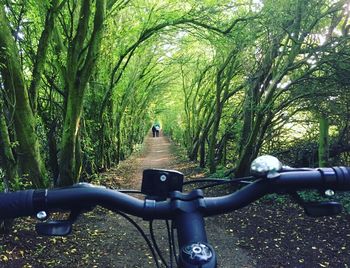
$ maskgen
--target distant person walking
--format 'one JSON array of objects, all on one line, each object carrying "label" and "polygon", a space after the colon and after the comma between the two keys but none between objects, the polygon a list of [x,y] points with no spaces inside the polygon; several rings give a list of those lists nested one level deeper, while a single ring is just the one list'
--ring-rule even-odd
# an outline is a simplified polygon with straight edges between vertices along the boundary
[{"label": "distant person walking", "polygon": [[156,127],[154,124],[152,127],[152,133],[153,137],[156,137]]},{"label": "distant person walking", "polygon": [[160,126],[159,123],[154,123],[152,127],[152,136],[155,137],[159,137],[160,130]]},{"label": "distant person walking", "polygon": [[156,137],[159,137],[160,130],[160,126],[158,125],[155,126],[156,132]]}]

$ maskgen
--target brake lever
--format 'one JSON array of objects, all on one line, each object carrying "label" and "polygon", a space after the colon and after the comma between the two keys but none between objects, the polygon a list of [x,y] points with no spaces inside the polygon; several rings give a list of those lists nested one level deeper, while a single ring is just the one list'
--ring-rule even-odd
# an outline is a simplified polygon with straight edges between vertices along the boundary
[{"label": "brake lever", "polygon": [[35,229],[38,235],[47,236],[66,236],[70,234],[72,230],[72,222],[71,222],[67,220],[52,220],[50,221],[44,222],[40,222],[35,225]]},{"label": "brake lever", "polygon": [[66,236],[70,234],[72,230],[72,226],[73,224],[78,218],[80,214],[93,210],[93,209],[95,207],[85,208],[84,209],[80,208],[79,209],[71,210],[69,215],[67,219],[61,220],[47,220],[49,217],[44,210],[37,213],[37,219],[41,221],[37,223],[35,227],[36,231],[39,235],[50,236]]},{"label": "brake lever", "polygon": [[[45,211],[41,211],[37,213],[37,219],[42,222],[37,223],[35,227],[36,231],[39,235],[50,236],[66,236],[70,234],[72,230],[72,224],[76,221],[80,214],[90,211],[94,208],[94,206],[86,208],[78,208],[70,211],[68,218],[63,220],[46,220],[50,217]],[[97,187],[106,188],[103,186],[95,186],[88,183],[82,182],[65,188],[84,188]]]},{"label": "brake lever", "polygon": [[[37,218],[40,220],[44,220],[44,221],[37,223],[35,227],[36,232],[40,235],[49,236],[66,236],[70,234],[72,230],[72,226],[75,221],[76,221],[78,217],[84,211],[80,210],[73,210],[75,211],[71,211],[68,218],[64,220],[50,220],[46,221],[47,217],[40,219],[40,218],[37,214]],[[39,212],[42,213],[44,212]]]},{"label": "brake lever", "polygon": [[315,201],[307,202],[296,192],[292,192],[294,193],[289,193],[293,200],[303,208],[306,215],[311,216],[309,217],[314,217],[331,216],[339,214],[342,212],[343,206],[339,202],[331,201],[321,201],[319,202]]}]

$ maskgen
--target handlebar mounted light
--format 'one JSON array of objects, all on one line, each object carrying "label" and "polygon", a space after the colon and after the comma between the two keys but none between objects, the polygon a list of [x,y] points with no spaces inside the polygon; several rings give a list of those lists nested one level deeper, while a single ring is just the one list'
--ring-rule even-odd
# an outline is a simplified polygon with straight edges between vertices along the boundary
[{"label": "handlebar mounted light", "polygon": [[257,157],[251,164],[250,171],[253,176],[259,177],[274,178],[278,176],[278,172],[282,169],[282,165],[280,161],[275,157],[270,155],[262,155],[264,156]]},{"label": "handlebar mounted light", "polygon": [[166,200],[170,193],[174,191],[182,191],[184,176],[183,174],[177,171],[172,170],[158,169],[145,169],[143,172],[142,184],[141,188],[141,192],[146,195],[146,199],[150,199],[158,201]]}]

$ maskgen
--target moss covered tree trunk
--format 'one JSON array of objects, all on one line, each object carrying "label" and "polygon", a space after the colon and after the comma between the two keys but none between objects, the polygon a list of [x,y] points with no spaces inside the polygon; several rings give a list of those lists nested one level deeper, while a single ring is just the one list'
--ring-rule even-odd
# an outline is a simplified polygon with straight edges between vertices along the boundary
[{"label": "moss covered tree trunk", "polygon": [[[3,104],[1,97],[0,99],[0,161],[2,164],[2,168],[4,168],[5,175],[3,179],[3,183],[4,191],[6,192],[10,191],[11,187],[11,183],[18,177],[16,161],[12,152],[11,143],[8,130],[6,119],[4,115]],[[0,220],[0,233],[7,233],[10,229],[12,225],[12,220],[7,219],[5,220]]]},{"label": "moss covered tree trunk", "polygon": [[65,82],[65,88],[67,97],[63,131],[60,147],[60,174],[58,180],[58,185],[63,186],[72,185],[78,181],[81,171],[81,163],[80,140],[79,134],[80,124],[83,108],[83,101],[87,85],[96,62],[102,36],[103,23],[105,16],[105,0],[96,1],[95,7],[94,24],[93,30],[91,34],[88,33],[89,24],[92,13],[92,0],[80,0],[80,6],[79,21],[75,35],[68,49]]},{"label": "moss covered tree trunk", "polygon": [[40,84],[42,73],[43,73],[50,41],[52,36],[55,25],[55,21],[58,11],[62,7],[59,6],[60,0],[52,0],[46,15],[45,24],[44,29],[41,35],[38,46],[34,64],[32,75],[32,79],[28,90],[30,98],[32,108],[35,114],[37,110],[38,93],[38,89]]},{"label": "moss covered tree trunk", "polygon": [[[216,108],[214,116],[214,121],[212,129],[212,132],[209,139],[208,154],[209,169],[210,173],[215,173],[217,164],[215,160],[216,156],[217,135],[218,134],[221,117],[223,108],[223,104],[220,101],[220,99],[218,99],[216,104]],[[216,98],[220,98],[221,91],[217,94],[220,95]]]},{"label": "moss covered tree trunk", "polygon": [[35,118],[31,109],[26,86],[20,63],[20,59],[17,47],[9,26],[9,22],[6,17],[4,9],[1,6],[0,11],[0,70],[4,85],[5,90],[8,96],[12,96],[11,101],[14,106],[14,125],[17,139],[19,144],[17,150],[19,163],[22,175],[27,175],[35,187],[40,187],[44,186],[44,177],[45,171],[42,160],[40,155],[39,144],[35,131]]},{"label": "moss covered tree trunk", "polygon": [[3,167],[5,172],[5,177],[3,181],[5,188],[5,190],[9,190],[11,182],[15,180],[18,175],[17,172],[17,165],[14,156],[12,152],[11,143],[9,135],[8,128],[5,116],[4,117],[3,104],[1,98],[0,101],[0,152],[1,162],[3,163]]}]

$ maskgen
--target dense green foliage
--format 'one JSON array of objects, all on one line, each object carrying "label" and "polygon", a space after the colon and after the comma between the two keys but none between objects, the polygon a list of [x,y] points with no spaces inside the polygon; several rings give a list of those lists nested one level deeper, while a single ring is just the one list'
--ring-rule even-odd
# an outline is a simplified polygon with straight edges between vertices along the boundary
[{"label": "dense green foliage", "polygon": [[189,158],[214,173],[218,167],[233,168],[236,176],[246,175],[249,163],[259,154],[267,153],[275,154],[291,165],[308,165],[349,164],[350,74],[349,18],[350,6],[347,1],[257,0],[217,1],[69,0],[23,1],[1,0],[0,13],[0,147],[1,175],[7,185],[32,185],[36,187],[47,185],[69,185],[76,182],[82,177],[107,169],[129,156],[142,141],[154,122],[160,122],[163,130],[185,149]]}]

